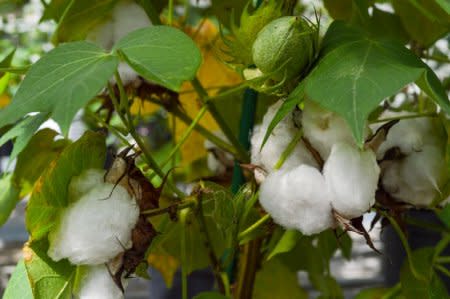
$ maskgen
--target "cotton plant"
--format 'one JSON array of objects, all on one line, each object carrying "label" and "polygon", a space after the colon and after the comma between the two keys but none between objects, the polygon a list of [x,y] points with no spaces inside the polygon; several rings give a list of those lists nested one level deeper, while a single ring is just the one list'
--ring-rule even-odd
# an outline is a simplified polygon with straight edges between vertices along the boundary
[{"label": "cotton plant", "polygon": [[[327,111],[312,103],[306,101],[301,120],[304,135],[310,137],[312,149],[308,148],[303,144],[297,144],[296,148],[285,161],[288,165],[283,164],[280,170],[271,172],[261,184],[260,193],[260,203],[276,222],[286,228],[296,229],[307,235],[315,234],[332,227],[336,227],[335,212],[347,219],[356,218],[369,211],[375,202],[375,193],[377,189],[380,171],[374,151],[370,148],[361,149],[356,146],[350,131],[344,120],[331,112]],[[261,124],[254,133],[252,137],[252,162],[257,163],[263,160],[275,164],[293,137],[300,129],[290,123],[289,115],[274,130],[274,139],[272,135],[261,151],[257,147],[264,135],[280,104],[276,102],[275,106],[270,107]],[[318,161],[314,160],[310,150],[316,150],[325,158],[323,168],[320,169]],[[272,137],[271,148],[264,152],[264,148],[268,145]],[[311,160],[298,158],[308,156]],[[333,136],[329,141],[325,136]],[[314,145],[318,145],[319,151]]]},{"label": "cotton plant", "polygon": [[[78,269],[77,281],[76,285],[74,289],[74,297],[77,299],[100,299],[104,298],[113,299],[123,299],[124,297],[123,293],[120,289],[115,283],[108,268],[108,265],[97,265],[93,266],[83,266]],[[125,283],[125,280],[122,281]]]},{"label": "cotton plant", "polygon": [[136,224],[139,214],[139,209],[135,200],[124,187],[103,181],[105,171],[88,170],[72,181],[68,190],[78,190],[77,194],[72,192],[71,204],[62,212],[59,223],[56,228],[51,231],[48,236],[50,244],[48,254],[55,262],[66,258],[74,265],[93,265],[104,264],[131,246],[131,232]]},{"label": "cotton plant", "polygon": [[[261,148],[266,132],[273,118],[283,102],[280,100],[268,108],[268,109],[264,116],[261,124],[255,126],[251,139],[251,163],[257,165],[269,172],[273,171],[278,161],[288,146],[294,138],[299,129],[295,126],[294,115],[289,113],[275,128],[270,135],[263,147]],[[296,145],[282,165],[282,169],[291,169],[296,167],[301,164],[305,164],[316,167],[318,166],[317,162],[306,147],[303,141],[299,141]]]},{"label": "cotton plant", "polygon": [[[430,205],[435,198],[444,196],[441,189],[448,179],[448,170],[445,162],[445,136],[442,125],[437,118],[427,117],[421,117],[410,119],[402,119],[390,129],[385,142],[381,145],[377,154],[378,158],[382,160],[382,177],[381,182],[383,187],[395,200],[410,204],[417,207],[426,207]],[[399,151],[398,157],[391,158],[387,157],[387,151],[396,149]],[[398,114],[388,113],[389,116],[396,115],[408,115],[404,113]]]}]

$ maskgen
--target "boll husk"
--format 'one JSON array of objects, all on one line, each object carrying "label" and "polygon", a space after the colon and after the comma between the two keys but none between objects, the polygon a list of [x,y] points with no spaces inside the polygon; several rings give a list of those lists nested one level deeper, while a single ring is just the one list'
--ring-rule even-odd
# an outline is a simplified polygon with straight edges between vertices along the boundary
[{"label": "boll husk", "polygon": [[318,152],[321,156],[323,160],[327,159],[331,151],[333,145],[338,142],[346,142],[353,145],[355,144],[350,128],[344,119],[333,112],[322,108],[317,104],[311,101],[305,101],[301,123],[304,129],[304,134],[311,144]]},{"label": "boll husk", "polygon": [[273,80],[280,81],[284,79],[289,80],[299,76],[311,63],[315,55],[317,43],[317,29],[306,20],[300,17],[294,16],[286,16],[275,19],[268,24],[258,33],[257,37],[252,46],[252,56],[254,64],[265,74],[273,74]]},{"label": "boll husk", "polygon": [[444,149],[440,146],[426,144],[421,147],[421,151],[413,152],[400,160],[390,161],[383,166],[382,186],[394,199],[420,207],[426,207],[432,202],[434,198],[440,194],[440,186],[442,186],[448,177],[446,165],[443,161],[445,161],[445,156]]},{"label": "boll husk", "polygon": [[105,263],[123,251],[131,246],[131,231],[135,227],[139,214],[139,209],[136,202],[123,186],[100,182],[100,177],[103,181],[103,174],[99,172],[88,171],[80,176],[97,183],[87,191],[86,186],[90,184],[76,178],[71,182],[69,190],[80,189],[82,190],[80,199],[72,198],[70,204],[63,212],[56,228],[51,231],[48,236],[50,245],[48,252],[49,257],[56,261],[66,258],[73,264],[87,264],[92,265]]},{"label": "boll husk", "polygon": [[[110,271],[108,271],[107,265],[98,265],[96,266],[88,266],[80,268],[78,271],[79,276],[81,276],[74,290],[74,297],[78,299],[123,299],[124,295],[117,285],[116,285],[111,276]],[[125,280],[122,281],[125,283]]]},{"label": "boll husk", "polygon": [[370,150],[360,150],[354,146],[344,142],[340,142],[333,145],[331,152],[324,166],[323,173],[328,188],[332,196],[332,203],[333,209],[343,216],[349,219],[358,217],[368,211],[375,201],[375,194],[377,187],[380,170],[376,160],[375,154]]},{"label": "boll husk", "polygon": [[[293,116],[292,114],[288,114],[274,129],[262,149],[261,146],[268,127],[276,113],[282,104],[281,99],[269,108],[266,113],[261,124],[254,127],[251,139],[251,163],[262,167],[267,171],[271,172],[284,151],[292,140],[299,129],[295,127]],[[317,163],[303,142],[304,141],[299,141],[283,165],[281,169],[291,169],[303,164],[305,164],[317,167]]]},{"label": "boll husk", "polygon": [[296,229],[307,235],[319,233],[329,228],[334,226],[334,219],[332,215],[331,196],[326,185],[324,178],[317,168],[306,165],[301,165],[295,168],[287,170],[281,170],[271,173],[264,181],[261,186],[259,199],[262,206],[271,216],[275,222],[288,229]]}]

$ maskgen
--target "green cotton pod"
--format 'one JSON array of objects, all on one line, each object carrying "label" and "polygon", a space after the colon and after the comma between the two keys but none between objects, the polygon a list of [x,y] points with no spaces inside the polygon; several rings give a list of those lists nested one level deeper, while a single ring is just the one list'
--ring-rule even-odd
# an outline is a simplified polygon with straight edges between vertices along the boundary
[{"label": "green cotton pod", "polygon": [[279,81],[284,79],[288,80],[300,75],[305,68],[311,63],[315,53],[315,47],[317,40],[317,30],[307,21],[301,17],[293,16],[277,18],[265,26],[259,33],[252,47],[252,54],[255,65],[265,74],[269,74],[274,73],[273,79]]}]

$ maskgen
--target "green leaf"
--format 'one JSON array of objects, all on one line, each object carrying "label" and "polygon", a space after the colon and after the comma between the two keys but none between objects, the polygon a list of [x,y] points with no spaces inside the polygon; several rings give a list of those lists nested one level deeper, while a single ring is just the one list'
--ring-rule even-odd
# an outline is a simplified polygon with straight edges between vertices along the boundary
[{"label": "green leaf", "polygon": [[40,113],[32,116],[28,116],[0,137],[0,146],[1,146],[10,140],[15,139],[14,146],[13,150],[9,157],[10,161],[14,160],[22,151],[25,148],[35,132],[40,126],[48,117],[44,113]]},{"label": "green leaf", "polygon": [[12,175],[5,175],[0,178],[0,226],[4,224],[8,219],[11,213],[14,209],[16,205],[20,198],[19,197],[20,190],[15,185],[12,179]]},{"label": "green leaf", "polygon": [[297,299],[308,298],[308,294],[300,287],[296,272],[291,270],[278,259],[272,259],[262,265],[262,269],[256,273],[255,284],[252,298],[257,299],[271,299],[275,298],[280,299]]},{"label": "green leaf", "polygon": [[71,0],[53,0],[45,6],[45,8],[42,16],[40,21],[42,22],[48,20],[53,20],[57,22],[60,20],[67,8],[73,1]]},{"label": "green leaf", "polygon": [[50,113],[52,118],[59,124],[63,133],[67,133],[75,113],[81,108],[102,89],[114,73],[118,63],[118,57],[105,53],[102,49],[90,43],[84,41],[64,44],[52,50],[31,67],[10,104],[0,111],[0,127],[13,123],[27,113],[34,112]]},{"label": "green leaf", "polygon": [[76,267],[72,265],[66,260],[55,262],[47,256],[48,244],[46,240],[38,242],[33,242],[30,247],[24,247],[25,256],[24,261],[28,276],[29,281],[33,292],[34,298],[40,299],[51,298],[65,298],[69,299],[72,298],[71,292],[73,283],[75,277]]},{"label": "green leaf", "polygon": [[436,2],[446,13],[450,15],[450,2],[449,2],[446,0],[436,0]]},{"label": "green leaf", "polygon": [[3,299],[10,299],[25,298],[23,299],[33,298],[33,293],[31,287],[30,281],[28,280],[28,276],[24,261],[22,258],[18,263],[8,283],[4,294],[3,295]]},{"label": "green leaf", "polygon": [[336,20],[350,20],[350,19],[352,15],[352,10],[353,0],[343,0],[339,1],[331,0],[323,0],[324,6],[328,12],[331,17]]},{"label": "green leaf", "polygon": [[[449,2],[445,0],[442,1],[436,0],[418,1],[416,0],[393,0],[392,3],[396,14],[399,15],[406,30],[414,41],[418,42],[421,46],[428,47],[434,43],[434,42],[448,33],[450,22],[449,10],[450,8]],[[448,3],[441,5],[444,2]]]},{"label": "green leaf", "polygon": [[57,159],[51,162],[35,185],[33,192],[27,207],[26,222],[26,226],[31,235],[33,241],[43,238],[55,224],[61,211],[68,205],[68,197],[67,199],[68,186],[72,177],[80,174],[83,170],[91,168],[102,168],[106,154],[105,139],[103,135],[87,131],[79,140],[65,148]]},{"label": "green leaf", "polygon": [[283,235],[269,255],[268,254],[267,260],[269,260],[276,256],[276,255],[288,252],[292,250],[296,245],[298,241],[302,236],[302,234],[296,230],[286,230]]},{"label": "green leaf", "polygon": [[433,262],[434,248],[427,247],[416,250],[412,254],[412,260],[416,269],[422,275],[422,280],[416,278],[413,274],[407,260],[403,263],[400,274],[400,279],[403,295],[409,299],[431,299],[448,298],[448,294],[445,287],[436,274],[433,269]]},{"label": "green leaf", "polygon": [[30,298],[43,299],[50,298],[61,299],[66,298],[71,299],[71,292],[76,271],[76,267],[72,265],[66,260],[55,262],[48,257],[46,253],[48,249],[48,245],[47,241],[41,241],[39,242],[33,242],[31,245],[24,248],[24,259],[19,261],[13,274],[8,284],[3,299],[12,299],[21,298],[26,299]]},{"label": "green leaf", "polygon": [[382,297],[387,291],[387,289],[385,288],[371,288],[369,289],[363,290],[359,293],[356,295],[354,299],[380,299],[384,297]]},{"label": "green leaf", "polygon": [[33,186],[44,170],[52,161],[56,159],[59,154],[70,141],[66,139],[60,139],[56,141],[54,140],[58,133],[50,129],[46,128],[37,132],[31,139],[26,147],[18,156],[14,172],[13,180],[20,187],[22,196],[28,194],[31,190]]},{"label": "green leaf", "polygon": [[448,204],[438,213],[437,214],[440,220],[444,223],[447,228],[450,228],[450,204]]},{"label": "green leaf", "polygon": [[283,103],[277,112],[269,125],[264,137],[261,147],[262,148],[265,144],[270,136],[270,135],[279,122],[299,104],[304,101],[305,91],[305,81],[302,81],[289,95]]},{"label": "green leaf", "polygon": [[341,22],[337,21],[330,26],[324,39],[324,45],[322,57],[318,64],[306,79],[306,85],[305,89],[307,96],[324,107],[341,115],[348,123],[357,142],[362,145],[364,141],[363,134],[368,116],[379,104],[382,100],[394,94],[407,84],[418,80],[418,84],[438,103],[445,112],[450,113],[450,104],[437,78],[427,66],[416,56],[410,51],[401,45],[392,41],[383,41],[368,37],[364,33]]},{"label": "green leaf", "polygon": [[[59,8],[54,9],[61,11],[65,6],[64,14],[60,17],[58,25],[53,37],[53,41],[56,43],[81,40],[85,38],[87,34],[91,30],[96,26],[109,19],[113,8],[117,1],[118,0],[100,0],[96,1],[84,0],[72,0],[69,4],[61,3]],[[52,14],[58,18],[58,12]]]},{"label": "green leaf", "polygon": [[195,296],[193,299],[229,299],[229,297],[223,295],[223,294],[216,292],[204,292]]},{"label": "green leaf", "polygon": [[145,78],[175,91],[179,91],[181,85],[184,81],[193,79],[201,63],[201,53],[193,41],[185,34],[181,31],[172,27],[166,26],[154,26],[134,31],[122,38],[114,47],[115,50],[119,51],[128,64],[137,72]]}]

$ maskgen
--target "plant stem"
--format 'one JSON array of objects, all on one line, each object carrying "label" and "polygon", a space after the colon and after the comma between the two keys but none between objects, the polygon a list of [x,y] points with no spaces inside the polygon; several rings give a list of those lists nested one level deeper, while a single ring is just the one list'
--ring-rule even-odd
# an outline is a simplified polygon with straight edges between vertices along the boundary
[{"label": "plant stem", "polygon": [[[124,89],[122,81],[118,72],[116,70],[115,74],[116,82],[118,86],[120,95],[120,100],[117,104],[117,99],[113,99],[113,104],[117,112],[128,129],[130,134],[138,145],[144,156],[144,160],[148,165],[160,178],[164,179],[165,175],[154,159],[152,157],[141,137],[137,132],[133,122],[128,103],[128,98]],[[180,190],[169,180],[168,180],[166,184],[168,188],[180,198],[182,198],[186,195]],[[125,110],[126,116],[122,115],[122,111],[120,109],[121,104]],[[112,97],[116,98],[114,95]]]},{"label": "plant stem", "polygon": [[173,21],[174,9],[174,0],[169,0],[168,7],[168,20],[167,22],[169,26],[172,26]]},{"label": "plant stem", "polygon": [[450,263],[450,256],[442,256],[437,258],[436,257],[436,262],[442,264],[446,264]]},{"label": "plant stem", "polygon": [[276,170],[280,169],[281,167],[290,155],[294,149],[297,144],[303,136],[303,130],[301,129],[299,129],[296,133],[295,135],[284,151],[282,153],[279,159],[275,165],[274,168]]},{"label": "plant stem", "polygon": [[264,224],[271,219],[270,215],[268,214],[265,215],[253,224],[240,233],[239,232],[238,239],[241,240],[242,240],[249,235],[259,228]]},{"label": "plant stem", "polygon": [[234,298],[239,299],[251,299],[253,294],[254,283],[256,275],[257,270],[259,266],[261,255],[260,250],[262,243],[262,239],[257,239],[251,241],[243,247],[239,260],[239,269],[236,293]]},{"label": "plant stem", "polygon": [[443,266],[439,264],[435,264],[437,265],[434,265],[434,267],[448,277],[450,277],[450,271]]},{"label": "plant stem", "polygon": [[177,210],[181,210],[186,208],[195,207],[197,204],[197,200],[193,197],[190,196],[183,199],[183,200],[166,207],[162,208],[146,210],[140,213],[146,215],[147,217],[151,217],[159,215],[166,213],[169,213]]},{"label": "plant stem", "polygon": [[436,117],[437,115],[438,114],[434,112],[431,112],[427,113],[423,113],[408,115],[400,116],[396,117],[392,117],[381,119],[375,120],[370,122],[370,124],[378,123],[387,122],[394,120],[398,120],[415,118],[426,117]]},{"label": "plant stem", "polygon": [[[197,218],[200,227],[205,237],[206,245],[208,249],[210,262],[218,285],[219,291],[224,294],[226,293],[225,288],[226,283],[223,281],[221,264],[214,251],[206,220],[203,213],[203,206],[202,199],[203,193],[200,189],[198,196],[198,203],[199,201],[198,208]],[[202,188],[203,190],[203,185]]]},{"label": "plant stem", "polygon": [[181,275],[182,295],[182,299],[187,299],[188,297],[188,289],[187,275],[188,277],[187,268],[187,254],[186,241],[187,243],[186,236],[187,232],[186,223],[188,215],[190,211],[189,209],[185,209],[185,210],[180,211],[180,223],[182,224],[183,230],[181,236],[181,249]]},{"label": "plant stem", "polygon": [[417,279],[422,280],[424,279],[421,274],[418,273],[416,269],[413,262],[411,249],[407,240],[404,234],[394,218],[389,215],[389,214],[385,212],[380,210],[379,212],[385,217],[387,218],[396,232],[399,237],[406,252],[411,272]]},{"label": "plant stem", "polygon": [[209,101],[207,92],[203,87],[198,79],[199,78],[195,78],[190,82],[196,91],[199,97],[203,104],[208,104],[208,109],[211,114],[227,138],[235,148],[237,152],[237,158],[243,162],[249,162],[249,156],[246,150],[242,146],[234,135],[232,131],[223,118],[219,113],[214,103]]},{"label": "plant stem", "polygon": [[207,111],[207,107],[208,106],[204,105],[186,130],[183,135],[178,142],[178,143],[175,144],[173,149],[172,150],[169,154],[165,161],[161,164],[161,168],[163,168],[166,164],[170,162],[172,157],[174,157],[180,148],[185,142],[199,122],[204,115]]}]

